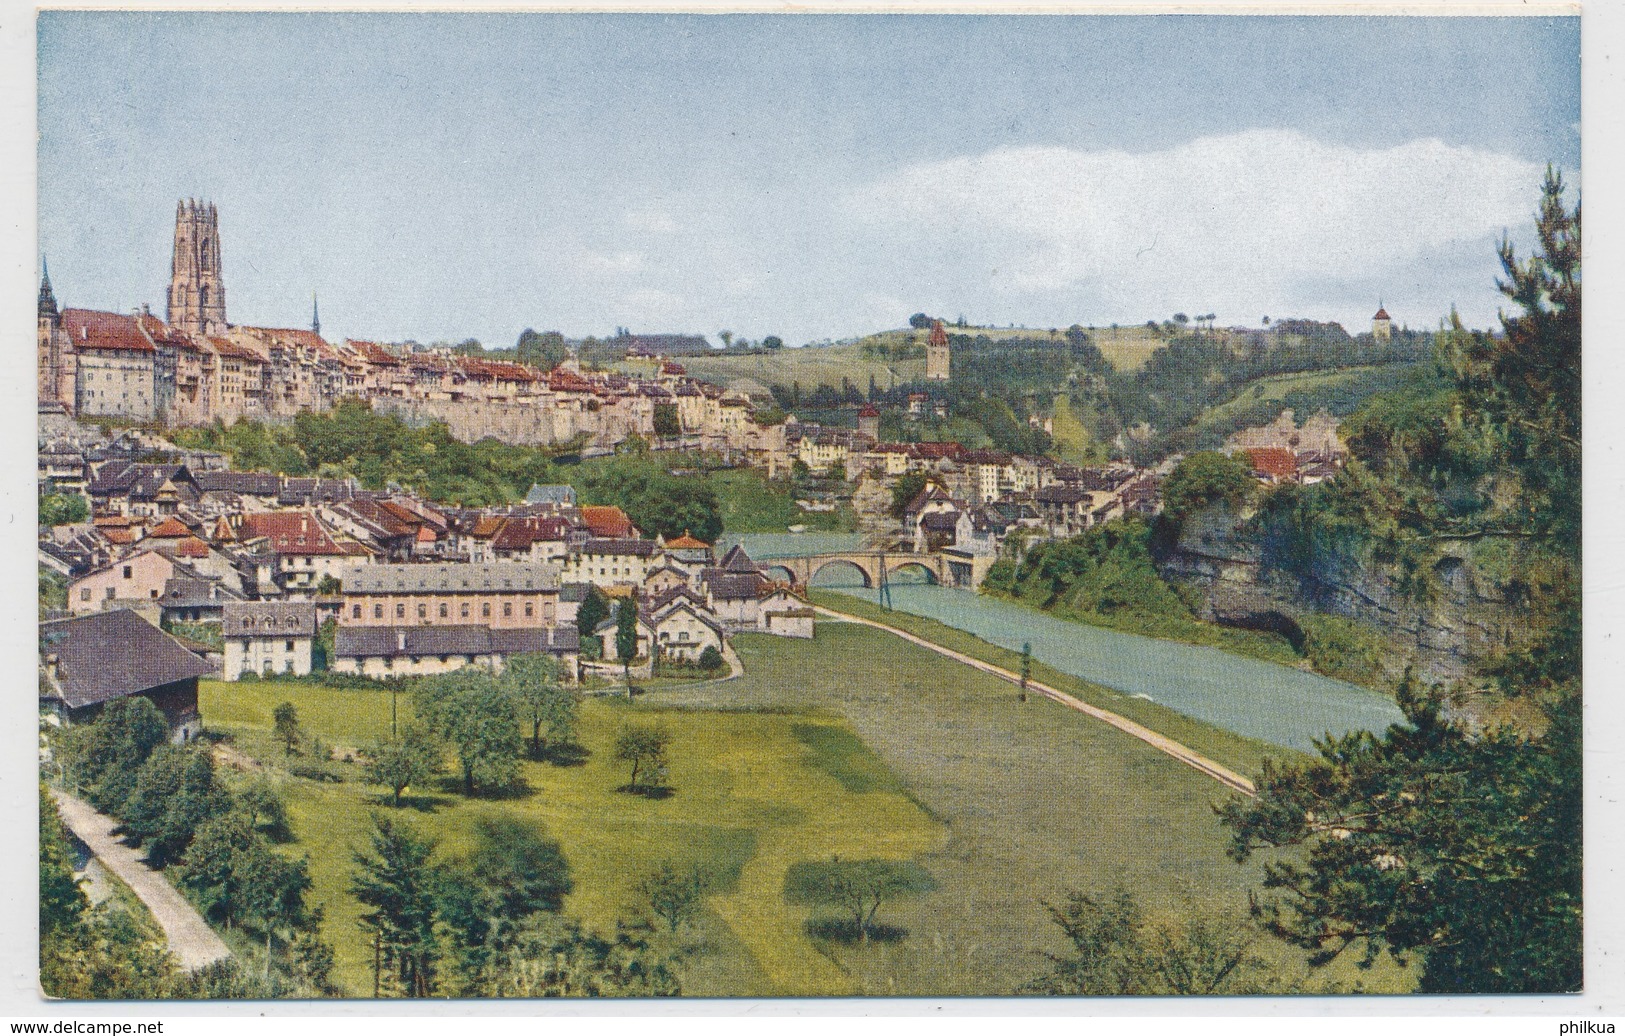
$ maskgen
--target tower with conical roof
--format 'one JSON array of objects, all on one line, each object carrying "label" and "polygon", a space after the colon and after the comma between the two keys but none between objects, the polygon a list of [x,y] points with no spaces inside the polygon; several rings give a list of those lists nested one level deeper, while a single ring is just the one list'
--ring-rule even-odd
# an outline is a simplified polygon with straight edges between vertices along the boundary
[{"label": "tower with conical roof", "polygon": [[1383,304],[1379,304],[1379,308],[1372,320],[1372,332],[1373,340],[1378,343],[1385,343],[1391,340],[1392,321]]},{"label": "tower with conical roof", "polygon": [[227,328],[217,212],[214,205],[188,199],[178,203],[172,265],[172,280],[168,298],[167,320],[170,324],[190,333],[201,334],[223,334]]},{"label": "tower with conical roof", "polygon": [[926,379],[932,381],[950,381],[950,347],[943,323],[940,319],[933,320],[927,344],[927,364]]}]

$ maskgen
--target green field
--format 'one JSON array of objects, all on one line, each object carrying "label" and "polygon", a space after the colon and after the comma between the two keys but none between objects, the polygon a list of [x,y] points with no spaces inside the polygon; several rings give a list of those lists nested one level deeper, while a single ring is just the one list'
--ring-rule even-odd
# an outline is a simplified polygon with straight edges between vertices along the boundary
[{"label": "green field", "polygon": [[[1123,882],[1156,914],[1242,910],[1259,872],[1230,863],[1210,805],[1229,793],[1208,778],[1104,724],[1040,698],[1019,704],[1012,686],[871,628],[821,621],[814,642],[742,634],[734,643],[747,669],[741,680],[651,692],[635,706],[616,699],[593,699],[583,709],[582,741],[593,754],[578,768],[525,763],[528,795],[499,801],[469,801],[440,789],[418,794],[407,814],[442,838],[442,853],[461,850],[475,817],[485,812],[540,820],[563,844],[577,881],[565,909],[602,928],[638,912],[634,884],[661,859],[703,862],[727,880],[707,898],[705,918],[684,936],[683,983],[688,995],[1006,994],[1044,967],[1040,951],[1062,948],[1042,905],[1076,887],[1101,892]],[[791,864],[835,855],[913,858],[936,876],[938,892],[883,907],[882,919],[910,930],[903,942],[857,948],[812,941],[803,931],[807,910],[784,903],[782,881]],[[351,776],[337,785],[280,775],[298,839],[291,849],[311,855],[315,901],[327,904],[326,933],[338,946],[340,980],[358,994],[370,983],[370,959],[347,888],[351,854],[379,797]],[[389,695],[271,684],[204,684],[203,709],[208,725],[233,732],[237,749],[279,765],[268,734],[275,703],[291,699],[305,725],[344,752],[389,725]],[[650,800],[615,792],[627,775],[607,758],[615,727],[629,713],[658,714],[674,729],[670,799]],[[1262,747],[1187,720],[1176,736],[1209,731],[1188,743],[1232,765],[1254,770]],[[1305,973],[1297,953],[1265,939],[1259,945],[1290,976]],[[1364,976],[1367,986],[1404,988],[1406,977],[1379,970]]]},{"label": "green field", "polygon": [[[1332,388],[1386,368],[1378,365],[1371,365],[1277,375],[1258,379],[1245,386],[1235,397],[1207,410],[1192,427],[1199,430],[1224,425],[1245,407],[1264,401],[1283,400],[1293,392],[1308,392]],[[1295,414],[1300,423],[1312,415],[1308,413]],[[1397,368],[1410,365],[1387,365]]]},{"label": "green field", "polygon": [[738,379],[749,379],[767,387],[778,384],[788,387],[798,382],[806,392],[823,383],[839,388],[845,379],[866,392],[872,377],[879,388],[888,389],[894,385],[924,379],[925,360],[889,361],[865,356],[858,344],[815,348],[789,348],[757,355],[682,357],[683,366],[694,377],[725,386]]},{"label": "green field", "polygon": [[[908,329],[894,329],[865,336],[854,343],[824,347],[792,348],[754,355],[713,355],[681,358],[684,366],[693,376],[722,385],[738,379],[750,379],[764,386],[800,384],[805,392],[823,384],[841,388],[844,379],[866,392],[871,376],[881,389],[925,378],[925,359],[889,360],[865,351],[865,345],[900,345],[925,336],[925,332]],[[1091,339],[1119,370],[1137,370],[1152,353],[1166,344],[1166,340],[1142,326],[1089,328]],[[951,334],[984,335],[995,340],[1011,338],[1044,338],[1049,329],[972,328],[949,328]]]}]

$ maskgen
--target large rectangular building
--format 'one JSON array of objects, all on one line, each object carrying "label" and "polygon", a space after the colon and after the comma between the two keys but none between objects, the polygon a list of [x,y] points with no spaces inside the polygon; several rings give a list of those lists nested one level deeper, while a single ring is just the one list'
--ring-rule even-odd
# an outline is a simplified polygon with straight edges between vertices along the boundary
[{"label": "large rectangular building", "polygon": [[447,562],[372,565],[356,569],[344,580],[340,626],[421,626],[478,625],[496,629],[551,628],[559,624],[560,565],[504,562],[469,563]]}]

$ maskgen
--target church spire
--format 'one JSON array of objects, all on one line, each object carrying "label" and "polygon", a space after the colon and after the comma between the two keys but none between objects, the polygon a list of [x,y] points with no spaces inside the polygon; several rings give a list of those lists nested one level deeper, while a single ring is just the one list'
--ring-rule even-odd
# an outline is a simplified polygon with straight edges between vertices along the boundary
[{"label": "church spire", "polygon": [[313,333],[319,336],[320,332],[319,312],[316,293],[313,291],[313,306],[312,323],[311,328]]},{"label": "church spire", "polygon": [[42,317],[54,317],[58,315],[58,307],[54,295],[48,272],[48,263],[42,255],[42,282],[39,290],[38,305],[38,314]]}]

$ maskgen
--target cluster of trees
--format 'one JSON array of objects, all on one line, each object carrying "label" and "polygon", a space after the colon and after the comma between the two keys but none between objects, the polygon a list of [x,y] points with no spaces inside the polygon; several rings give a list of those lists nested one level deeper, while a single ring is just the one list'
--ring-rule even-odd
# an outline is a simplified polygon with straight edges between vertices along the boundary
[{"label": "cluster of trees", "polygon": [[527,745],[532,758],[541,759],[575,745],[578,693],[561,681],[555,659],[541,653],[511,656],[500,675],[481,667],[468,667],[418,681],[413,700],[421,725],[409,723],[390,738],[375,743],[369,752],[368,780],[391,791],[397,806],[405,789],[438,773],[447,751],[455,758],[462,791],[467,795],[500,794],[514,788],[519,780],[519,760]]},{"label": "cluster of trees", "polygon": [[88,521],[90,516],[88,501],[82,496],[77,494],[65,494],[49,492],[39,495],[38,524],[42,526],[53,526],[78,523]]},{"label": "cluster of trees", "polygon": [[1515,307],[1496,336],[1466,332],[1454,318],[1440,337],[1438,356],[1450,385],[1377,398],[1349,424],[1357,461],[1337,480],[1265,502],[1263,520],[1283,541],[1288,563],[1351,552],[1350,541],[1367,543],[1358,560],[1412,573],[1416,595],[1427,596],[1429,574],[1445,545],[1493,556],[1521,623],[1481,672],[1540,717],[1533,723],[1470,729],[1446,715],[1444,688],[1419,686],[1408,674],[1395,690],[1407,720],[1379,737],[1365,732],[1325,741],[1314,763],[1265,768],[1254,800],[1231,802],[1221,811],[1238,861],[1264,849],[1294,848],[1266,861],[1264,885],[1276,895],[1258,900],[1253,913],[1271,932],[1308,950],[1317,965],[1352,949],[1368,962],[1383,954],[1419,964],[1421,991],[1452,993],[1544,993],[1578,990],[1582,981],[1580,569],[1580,210],[1564,207],[1562,178],[1548,171],[1537,223],[1539,250],[1523,261],[1503,243],[1501,289]]},{"label": "cluster of trees", "polygon": [[1036,543],[1020,557],[1003,557],[993,565],[983,585],[988,591],[1014,596],[1045,609],[1059,608],[1067,614],[1109,620],[1122,616],[1193,618],[1187,602],[1159,575],[1152,554],[1152,526],[1142,518],[1131,517],[1098,525],[1073,538]]},{"label": "cluster of trees", "polygon": [[[373,996],[533,997],[581,995],[666,996],[681,992],[674,960],[652,948],[645,926],[618,923],[612,936],[595,934],[561,913],[574,883],[564,849],[538,825],[488,818],[475,823],[473,845],[466,856],[436,859],[437,842],[398,817],[375,814],[367,848],[355,851],[351,892],[362,905],[361,925],[373,936]],[[668,915],[683,919],[695,904],[663,900]]]},{"label": "cluster of trees", "polygon": [[241,418],[229,426],[218,420],[210,425],[173,430],[170,437],[180,446],[225,452],[237,470],[257,470],[327,477],[355,477],[368,489],[382,489],[394,483],[437,501],[474,506],[509,502],[521,498],[533,483],[554,481],[556,450],[504,444],[490,438],[471,445],[456,439],[442,422],[413,427],[396,415],[376,413],[365,400],[345,399],[325,414],[301,413],[289,426],[269,426]]},{"label": "cluster of trees", "polygon": [[41,784],[39,807],[39,903],[40,987],[49,996],[65,999],[158,999],[183,995],[184,980],[164,946],[161,933],[151,931],[128,912],[108,903],[94,910],[74,874],[67,838],[55,803]]},{"label": "cluster of trees", "polygon": [[[258,983],[251,986],[260,995],[325,995],[331,992],[332,950],[317,934],[321,914],[305,903],[310,884],[306,859],[293,859],[273,846],[289,837],[285,807],[271,786],[258,780],[231,787],[218,776],[210,749],[203,743],[170,744],[168,723],[149,699],[134,697],[111,701],[96,722],[62,731],[52,747],[66,783],[79,790],[96,809],[118,818],[128,841],[145,849],[149,863],[172,870],[176,884],[192,898],[206,918],[216,923],[252,932],[264,941],[264,964]],[[242,978],[229,969],[206,980],[231,986]]]},{"label": "cluster of trees", "polygon": [[651,536],[659,534],[671,539],[687,533],[707,542],[714,542],[723,530],[722,509],[715,490],[706,478],[672,475],[668,466],[671,460],[649,455],[616,457],[613,463],[583,467],[572,475],[579,479],[584,498],[601,504],[621,507],[638,527]]}]

